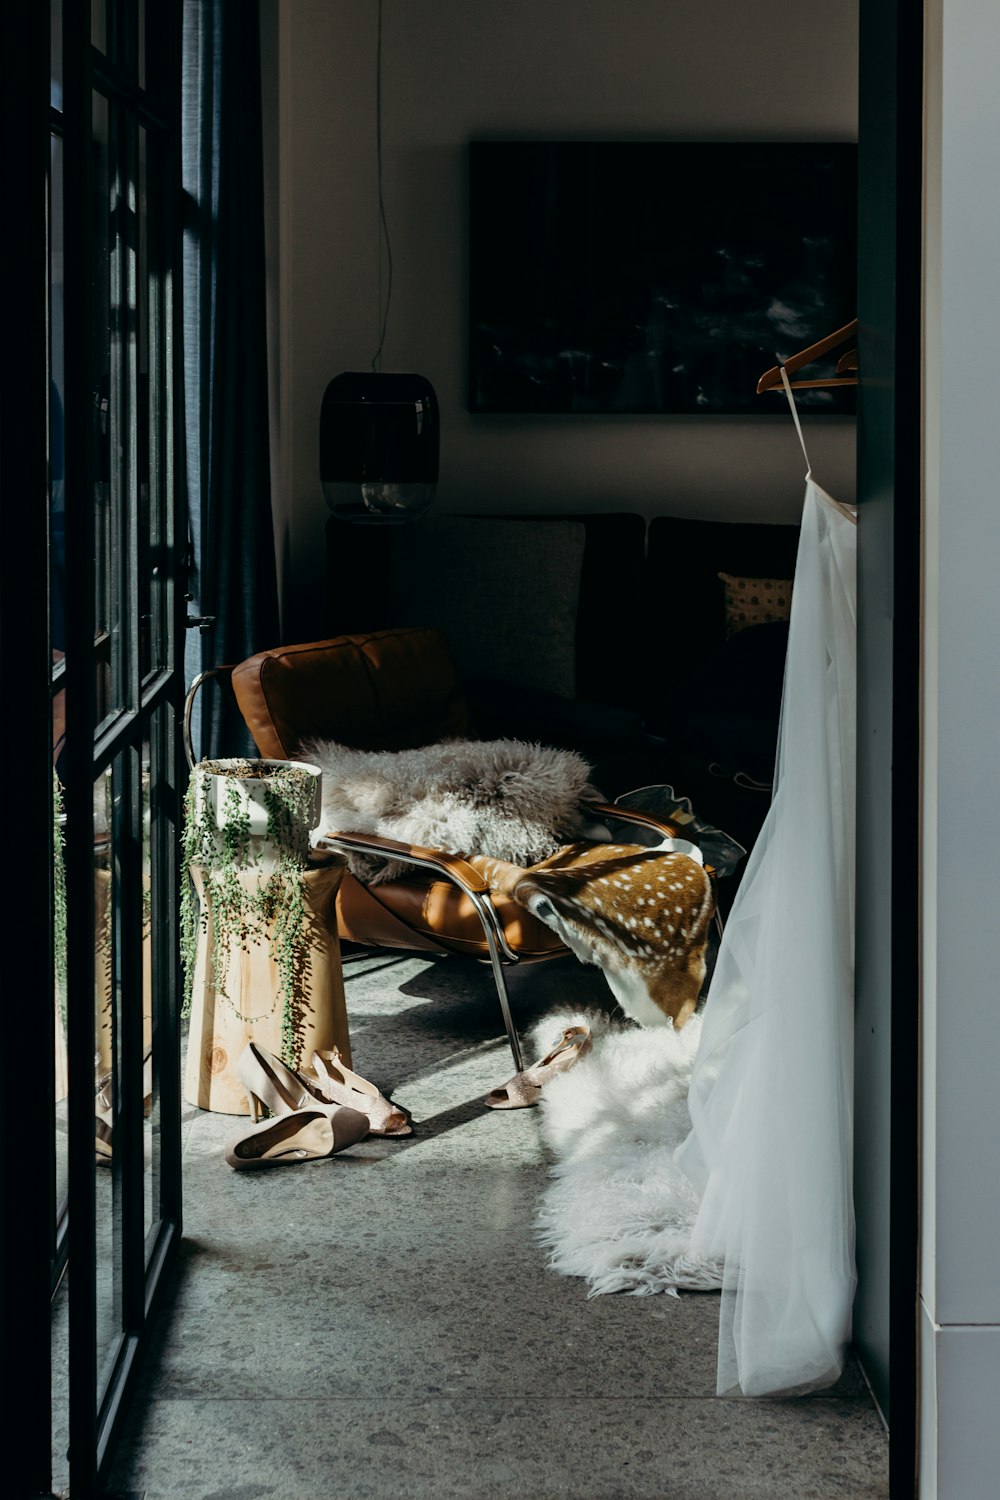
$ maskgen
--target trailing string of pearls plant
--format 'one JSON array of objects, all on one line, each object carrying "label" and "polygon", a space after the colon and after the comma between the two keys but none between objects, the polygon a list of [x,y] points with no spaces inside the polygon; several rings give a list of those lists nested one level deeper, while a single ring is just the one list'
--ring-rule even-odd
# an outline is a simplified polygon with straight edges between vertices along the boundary
[{"label": "trailing string of pearls plant", "polygon": [[[295,1052],[308,965],[309,937],[302,878],[307,863],[316,796],[315,769],[298,763],[236,759],[202,761],[193,769],[186,793],[182,849],[187,868],[197,867],[204,883],[201,904],[190,878],[183,884],[181,910],[181,948],[186,980],[183,1016],[190,1016],[199,933],[207,934],[212,923],[210,979],[216,994],[228,1002],[242,1022],[257,1019],[243,1014],[226,990],[231,955],[259,943],[268,944],[277,969],[282,1010],[282,1057],[292,1067],[296,1062]],[[259,815],[261,804],[267,819],[262,826]],[[248,796],[247,783],[253,784],[254,797]]]}]

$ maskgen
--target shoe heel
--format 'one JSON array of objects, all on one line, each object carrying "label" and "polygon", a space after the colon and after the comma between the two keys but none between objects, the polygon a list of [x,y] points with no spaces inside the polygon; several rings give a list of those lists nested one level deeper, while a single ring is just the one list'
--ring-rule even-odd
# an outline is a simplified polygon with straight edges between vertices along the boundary
[{"label": "shoe heel", "polygon": [[249,1088],[245,1090],[248,1103],[249,1113],[254,1124],[258,1123],[262,1117],[261,1103],[257,1096]]}]

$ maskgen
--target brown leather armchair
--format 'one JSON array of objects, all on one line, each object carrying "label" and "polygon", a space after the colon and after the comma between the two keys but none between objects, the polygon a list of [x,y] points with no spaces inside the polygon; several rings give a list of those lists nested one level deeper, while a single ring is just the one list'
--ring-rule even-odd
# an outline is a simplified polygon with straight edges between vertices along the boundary
[{"label": "brown leather armchair", "polygon": [[[190,728],[194,697],[207,678],[229,679],[241,712],[262,758],[290,759],[305,738],[329,738],[352,748],[386,750],[414,748],[452,737],[476,737],[445,638],[433,628],[395,628],[262,651],[235,666],[223,666],[196,677],[188,692],[183,726],[189,764],[194,765]],[[340,937],[360,945],[470,956],[491,964],[516,1069],[524,1067],[520,1044],[510,1007],[505,972],[512,965],[544,961],[566,955],[568,950],[551,929],[509,897],[491,888],[487,880],[464,859],[446,851],[416,847],[369,834],[337,829],[326,831],[328,842],[340,849],[387,855],[414,868],[412,877],[387,881],[372,888],[345,874],[336,902]],[[679,830],[642,813],[598,806],[589,810],[672,834]]]}]

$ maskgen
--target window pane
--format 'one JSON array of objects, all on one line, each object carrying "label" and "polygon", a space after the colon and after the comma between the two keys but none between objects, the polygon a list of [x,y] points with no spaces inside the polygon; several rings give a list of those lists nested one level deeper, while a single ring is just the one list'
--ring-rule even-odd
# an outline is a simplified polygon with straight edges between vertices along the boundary
[{"label": "window pane", "polygon": [[120,1164],[113,1149],[120,1099],[120,985],[121,919],[120,857],[122,834],[122,767],[117,761],[113,769],[97,778],[94,785],[95,1014],[96,1047],[95,1072],[96,1250],[97,1375],[99,1400],[105,1390],[117,1356],[123,1322],[121,1260],[122,1236],[122,1188]]},{"label": "window pane", "polygon": [[[66,650],[65,617],[65,487],[64,454],[64,247],[63,224],[63,144],[61,138],[52,136],[51,145],[49,289],[50,299],[49,526],[49,558],[50,638],[53,663],[61,662]],[[54,705],[54,744],[56,757],[61,749],[63,726],[63,697],[60,693]]]},{"label": "window pane", "polygon": [[157,449],[153,427],[153,396],[150,365],[150,301],[151,291],[148,258],[149,235],[148,170],[147,130],[140,128],[138,166],[138,268],[136,282],[136,316],[138,379],[138,491],[139,523],[138,530],[139,564],[138,568],[140,677],[145,680],[153,663],[154,607],[154,587],[156,507],[152,461]]},{"label": "window pane", "polygon": [[170,1022],[177,1000],[175,951],[177,916],[175,893],[176,868],[175,821],[170,811],[175,800],[170,777],[176,722],[172,706],[166,703],[154,712],[142,756],[143,816],[143,1025],[145,1066],[144,1079],[145,1123],[145,1225],[148,1254],[163,1214],[161,1166],[161,1116],[160,1080],[164,1062],[161,1049],[172,1032]]},{"label": "window pane", "polygon": [[[161,1217],[160,1200],[160,1178],[161,1106],[159,1086],[160,1069],[158,1056],[154,1055],[154,971],[153,904],[154,868],[151,856],[151,832],[147,810],[144,814],[143,884],[143,928],[142,991],[144,1052],[143,1057],[144,1159],[144,1227],[147,1247],[151,1247],[152,1237]],[[150,774],[147,763],[143,776],[144,803],[148,810],[150,790]]]},{"label": "window pane", "polygon": [[[49,625],[53,673],[57,675],[65,652],[65,509],[63,400],[65,369],[64,327],[63,143],[59,136],[50,137],[49,263],[49,534]],[[55,1211],[57,1223],[66,1212],[68,1181],[68,1068],[66,1022],[66,918],[64,850],[65,824],[61,783],[58,774],[65,738],[65,692],[59,689],[52,696],[53,783],[53,922],[55,973],[55,1110],[56,1116]],[[52,16],[53,56],[61,61],[61,2],[54,0]]]},{"label": "window pane", "polygon": [[52,1303],[51,1338],[51,1365],[53,1380],[52,1405],[52,1488],[56,1495],[68,1495],[69,1481],[68,1449],[69,1445],[68,1376],[69,1350],[69,1279],[63,1278]]},{"label": "window pane", "polygon": [[57,1221],[65,1211],[68,1185],[68,1139],[67,1128],[68,1090],[66,958],[66,932],[65,841],[65,820],[61,783],[53,769],[53,925],[55,982],[54,989],[55,1034],[56,1189],[55,1204]]},{"label": "window pane", "polygon": [[62,47],[62,10],[63,0],[50,0],[50,104],[57,109],[62,110],[62,80],[63,76]]},{"label": "window pane", "polygon": [[92,18],[92,44],[104,53],[108,53],[108,0],[92,0],[91,8]]},{"label": "window pane", "polygon": [[167,433],[165,429],[166,397],[165,373],[168,339],[166,298],[162,279],[157,270],[155,247],[163,241],[158,186],[164,181],[165,165],[162,159],[162,143],[142,128],[139,133],[138,258],[138,458],[139,552],[140,670],[143,681],[151,671],[164,668],[168,660],[167,586],[169,570],[168,557]]},{"label": "window pane", "polygon": [[121,708],[130,706],[127,647],[129,530],[127,521],[128,373],[126,354],[129,331],[126,272],[127,251],[123,227],[127,221],[128,203],[122,190],[118,110],[99,94],[94,95],[94,177],[95,241],[92,345],[94,356],[92,376],[97,472],[95,491],[95,638],[98,658],[96,720],[99,727]]}]

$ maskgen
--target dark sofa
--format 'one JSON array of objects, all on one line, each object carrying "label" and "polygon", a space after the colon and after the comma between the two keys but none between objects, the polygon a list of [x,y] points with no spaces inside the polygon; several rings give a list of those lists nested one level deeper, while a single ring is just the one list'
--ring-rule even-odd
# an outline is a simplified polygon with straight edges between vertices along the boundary
[{"label": "dark sofa", "polygon": [[722,572],[742,577],[793,578],[798,526],[720,522],[608,512],[576,515],[430,516],[407,526],[362,528],[330,519],[327,529],[330,635],[414,623],[442,628],[455,654],[477,730],[484,737],[512,736],[577,749],[592,762],[595,781],[609,797],[650,782],[668,782],[691,799],[696,811],[750,848],[767,810],[774,761],[787,624],[758,624],[727,638]]}]

